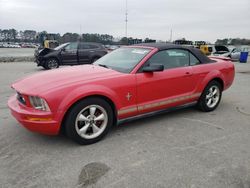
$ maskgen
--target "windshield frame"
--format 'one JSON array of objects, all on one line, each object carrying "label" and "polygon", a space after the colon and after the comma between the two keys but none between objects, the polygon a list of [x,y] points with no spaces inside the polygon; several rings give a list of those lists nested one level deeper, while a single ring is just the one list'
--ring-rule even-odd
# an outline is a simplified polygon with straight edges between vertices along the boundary
[{"label": "windshield frame", "polygon": [[[141,46],[125,46],[111,52],[98,60],[94,63],[92,64],[99,66],[100,66],[111,69],[115,71],[123,73],[128,74],[132,73],[135,68],[150,54],[151,54],[152,50],[152,48],[149,48]],[[130,67],[127,71],[122,69],[124,68],[122,67],[120,67],[112,66],[108,64],[104,64],[102,63],[102,59],[106,56],[112,53],[116,53],[123,49],[139,50],[143,50],[148,51],[140,57],[135,64]]]}]

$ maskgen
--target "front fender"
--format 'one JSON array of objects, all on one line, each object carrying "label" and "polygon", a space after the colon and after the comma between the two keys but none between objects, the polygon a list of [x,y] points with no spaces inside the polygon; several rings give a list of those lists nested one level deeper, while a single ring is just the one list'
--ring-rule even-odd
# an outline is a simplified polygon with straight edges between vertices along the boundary
[{"label": "front fender", "polygon": [[121,103],[120,103],[116,93],[115,91],[109,88],[102,85],[96,85],[90,84],[92,85],[85,85],[81,87],[75,89],[70,92],[64,97],[59,106],[58,111],[61,113],[65,114],[72,105],[78,101],[84,98],[91,96],[98,95],[106,97],[110,99],[114,104],[116,109],[122,108],[121,107]]},{"label": "front fender", "polygon": [[46,60],[48,60],[50,58],[55,58],[59,61],[60,61],[59,54],[59,52],[52,52],[50,53],[49,53],[43,56],[45,57],[42,57]]}]

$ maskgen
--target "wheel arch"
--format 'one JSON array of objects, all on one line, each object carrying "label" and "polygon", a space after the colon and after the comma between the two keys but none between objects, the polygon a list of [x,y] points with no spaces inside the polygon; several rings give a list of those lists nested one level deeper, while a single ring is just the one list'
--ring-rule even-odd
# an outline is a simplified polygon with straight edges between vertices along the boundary
[{"label": "wheel arch", "polygon": [[220,71],[216,70],[216,71],[211,72],[205,77],[201,83],[198,88],[199,92],[203,92],[203,91],[208,84],[212,81],[214,80],[221,84],[222,88],[222,92],[225,88],[225,84],[224,80],[225,80],[223,75]]},{"label": "wheel arch", "polygon": [[224,88],[224,84],[223,80],[219,77],[216,77],[214,78],[207,83],[210,83],[212,81],[216,81],[221,85],[222,89],[223,92]]},{"label": "wheel arch", "polygon": [[116,125],[118,120],[117,119],[118,116],[117,112],[117,108],[114,102],[111,98],[101,94],[93,94],[91,95],[87,95],[83,97],[79,98],[70,105],[67,109],[63,115],[61,122],[60,131],[60,132],[64,132],[65,130],[65,121],[68,114],[73,107],[80,102],[80,101],[85,100],[89,98],[98,98],[102,99],[108,103],[111,107],[114,115],[113,118],[114,125]]},{"label": "wheel arch", "polygon": [[[202,92],[201,97],[200,95],[199,99],[197,103],[197,107],[202,111],[205,112],[209,112],[214,110],[215,109],[216,109],[220,102],[221,98],[221,92],[222,93],[224,85],[222,84],[224,84],[222,79],[218,77],[211,79],[207,84]],[[212,104],[214,106],[208,106],[212,103],[214,103],[214,101],[212,99],[209,105],[207,101],[206,102],[207,98],[207,94],[211,92],[207,89],[210,89],[212,85],[213,87],[216,82],[216,85],[220,85],[222,87],[218,89],[221,91],[219,91],[220,93],[219,95],[216,95],[219,97],[214,105]],[[213,97],[214,97],[215,94],[209,97],[211,98],[209,100]]]}]

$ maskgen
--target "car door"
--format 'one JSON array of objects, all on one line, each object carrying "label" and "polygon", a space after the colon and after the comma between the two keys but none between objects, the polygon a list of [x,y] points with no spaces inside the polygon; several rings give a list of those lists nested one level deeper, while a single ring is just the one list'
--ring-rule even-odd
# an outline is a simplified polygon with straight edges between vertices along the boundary
[{"label": "car door", "polygon": [[240,49],[234,48],[231,53],[231,55],[230,53],[231,59],[235,60],[239,60],[240,58]]},{"label": "car door", "polygon": [[78,58],[79,64],[86,64],[91,62],[90,55],[90,54],[94,52],[94,51],[88,43],[80,43],[78,49]]},{"label": "car door", "polygon": [[[193,70],[191,66],[189,66],[190,56],[189,51],[178,49],[169,49],[167,50],[159,51],[148,60],[139,71],[136,75],[137,81],[137,99],[138,109],[139,113],[144,113],[169,107],[177,105],[182,104],[191,100],[193,92],[195,89],[196,83],[193,77]],[[164,71],[158,72],[143,72],[143,67],[151,65],[153,64],[160,64],[164,65]]]},{"label": "car door", "polygon": [[62,64],[65,64],[70,65],[77,64],[78,60],[77,57],[77,53],[78,43],[74,42],[75,43],[71,43],[64,48],[61,52]]}]

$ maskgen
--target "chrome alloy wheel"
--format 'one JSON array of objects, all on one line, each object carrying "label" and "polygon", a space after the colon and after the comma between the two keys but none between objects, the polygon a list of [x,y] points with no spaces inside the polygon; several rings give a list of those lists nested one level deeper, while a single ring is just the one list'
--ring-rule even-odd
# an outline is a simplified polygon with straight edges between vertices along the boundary
[{"label": "chrome alloy wheel", "polygon": [[50,69],[54,69],[58,67],[58,61],[55,59],[49,59],[47,63],[48,68]]},{"label": "chrome alloy wheel", "polygon": [[79,112],[76,118],[75,125],[76,133],[77,131],[78,135],[85,139],[93,139],[97,137],[102,134],[106,127],[108,122],[108,116],[106,110],[102,107],[98,105],[89,105]]},{"label": "chrome alloy wheel", "polygon": [[220,90],[218,86],[214,85],[210,87],[206,95],[206,103],[209,108],[212,108],[216,106],[219,101],[220,97]]}]

